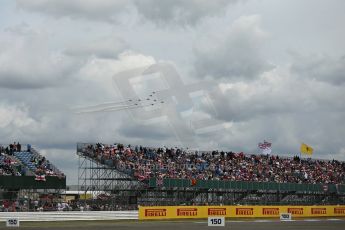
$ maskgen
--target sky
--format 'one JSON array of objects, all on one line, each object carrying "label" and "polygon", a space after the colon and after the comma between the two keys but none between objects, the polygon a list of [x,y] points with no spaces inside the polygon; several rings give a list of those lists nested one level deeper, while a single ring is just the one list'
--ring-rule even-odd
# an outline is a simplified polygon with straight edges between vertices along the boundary
[{"label": "sky", "polygon": [[[15,0],[2,0],[0,8],[0,142],[5,145],[13,142],[30,143],[67,174],[67,184],[77,184],[78,161],[76,150],[77,143],[119,143],[157,147],[180,147],[201,150],[220,150],[250,153],[259,153],[258,143],[266,140],[272,143],[272,154],[291,156],[298,154],[301,143],[306,143],[314,148],[313,158],[345,160],[345,13],[345,0],[291,0],[287,1],[267,0],[116,0]],[[135,101],[137,105],[127,106],[130,100]]]}]

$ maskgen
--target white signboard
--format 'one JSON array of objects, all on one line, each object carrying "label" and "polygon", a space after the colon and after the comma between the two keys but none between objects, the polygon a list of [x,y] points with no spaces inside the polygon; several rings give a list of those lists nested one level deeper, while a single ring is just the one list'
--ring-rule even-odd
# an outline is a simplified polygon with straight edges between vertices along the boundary
[{"label": "white signboard", "polygon": [[19,221],[19,219],[17,218],[8,218],[6,221],[6,227],[18,227],[20,226]]},{"label": "white signboard", "polygon": [[223,217],[208,217],[208,226],[225,226],[225,218]]},{"label": "white signboard", "polygon": [[280,220],[283,221],[287,221],[291,220],[291,216],[292,218],[291,213],[281,213],[280,216]]}]

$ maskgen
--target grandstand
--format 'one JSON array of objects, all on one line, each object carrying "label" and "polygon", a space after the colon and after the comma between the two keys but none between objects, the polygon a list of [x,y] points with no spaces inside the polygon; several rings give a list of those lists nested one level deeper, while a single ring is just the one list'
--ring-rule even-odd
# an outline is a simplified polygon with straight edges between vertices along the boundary
[{"label": "grandstand", "polygon": [[[53,206],[53,202],[59,199],[60,194],[66,187],[66,176],[55,166],[35,149],[30,146],[32,145],[27,145],[27,149],[23,150],[22,145],[18,143],[14,143],[7,146],[0,145],[0,199],[3,211],[9,211],[32,210],[39,208],[37,207],[46,208],[48,205]],[[48,196],[51,198],[48,202],[47,198],[43,201],[42,197],[47,197]]]},{"label": "grandstand", "polygon": [[86,192],[102,193],[106,195],[108,203],[131,208],[141,205],[247,205],[251,204],[274,205],[288,204],[293,205],[312,205],[345,204],[345,163],[334,160],[328,161],[324,160],[302,159],[297,156],[290,158],[267,155],[258,155],[218,151],[207,152],[187,151],[176,148],[150,148],[118,144],[109,145],[100,143],[94,144],[77,144],[77,153],[79,157],[79,171],[78,182],[80,189]]}]

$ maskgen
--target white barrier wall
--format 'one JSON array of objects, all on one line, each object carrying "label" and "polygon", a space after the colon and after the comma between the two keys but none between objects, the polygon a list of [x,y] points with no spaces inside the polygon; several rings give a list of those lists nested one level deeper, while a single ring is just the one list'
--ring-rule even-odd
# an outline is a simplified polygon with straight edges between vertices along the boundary
[{"label": "white barrier wall", "polygon": [[5,221],[9,218],[17,218],[21,221],[52,221],[85,220],[122,220],[120,219],[127,220],[138,220],[138,211],[86,211],[82,212],[78,211],[69,211],[67,212],[0,212],[0,221]]}]

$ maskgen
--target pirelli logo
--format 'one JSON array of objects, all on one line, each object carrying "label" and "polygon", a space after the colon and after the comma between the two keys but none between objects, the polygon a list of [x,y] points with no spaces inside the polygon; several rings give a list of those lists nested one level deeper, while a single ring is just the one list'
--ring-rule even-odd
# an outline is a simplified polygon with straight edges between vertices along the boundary
[{"label": "pirelli logo", "polygon": [[334,214],[345,214],[345,208],[334,208]]},{"label": "pirelli logo", "polygon": [[236,215],[253,215],[253,208],[236,208]]},{"label": "pirelli logo", "polygon": [[145,216],[148,217],[163,217],[167,216],[167,212],[166,209],[146,209],[145,212]]},{"label": "pirelli logo", "polygon": [[227,213],[226,208],[208,208],[208,215],[211,216],[225,216]]},{"label": "pirelli logo", "polygon": [[178,208],[177,211],[177,216],[196,216],[198,215],[198,211],[197,208]]},{"label": "pirelli logo", "polygon": [[288,208],[288,213],[291,213],[293,215],[303,215],[303,208]]},{"label": "pirelli logo", "polygon": [[265,215],[279,215],[279,208],[263,208],[262,210],[262,214]]},{"label": "pirelli logo", "polygon": [[327,213],[326,208],[311,208],[311,213],[316,215],[325,214]]}]

